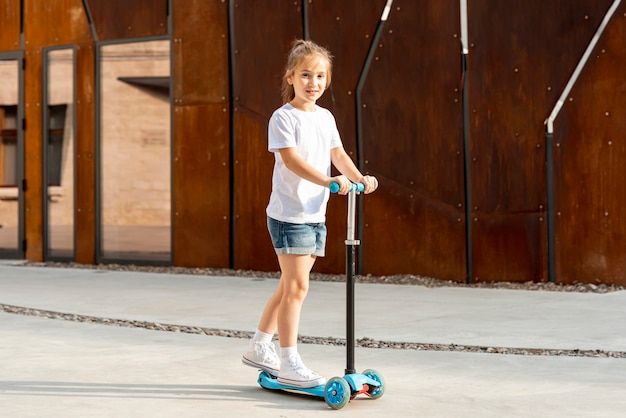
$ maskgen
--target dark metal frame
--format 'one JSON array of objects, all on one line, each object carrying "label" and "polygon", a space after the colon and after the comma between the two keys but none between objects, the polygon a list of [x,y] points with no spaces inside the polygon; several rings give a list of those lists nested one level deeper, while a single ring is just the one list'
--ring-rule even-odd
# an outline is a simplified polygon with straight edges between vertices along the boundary
[{"label": "dark metal frame", "polygon": [[24,194],[26,187],[24,168],[25,157],[24,152],[24,68],[25,62],[22,50],[10,52],[0,52],[0,61],[15,61],[18,66],[18,92],[17,115],[17,177],[18,201],[18,247],[15,249],[0,249],[0,259],[24,259],[26,250],[25,227],[24,198]]}]

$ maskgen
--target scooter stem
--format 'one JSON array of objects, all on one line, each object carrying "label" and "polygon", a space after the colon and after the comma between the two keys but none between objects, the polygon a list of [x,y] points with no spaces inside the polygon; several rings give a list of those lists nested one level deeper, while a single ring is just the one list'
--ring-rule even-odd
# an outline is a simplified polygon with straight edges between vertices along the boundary
[{"label": "scooter stem", "polygon": [[355,289],[355,248],[360,245],[360,241],[355,239],[356,195],[356,190],[351,190],[348,194],[347,236],[345,241],[346,247],[346,309],[346,335],[347,363],[345,371],[345,375],[356,374],[354,362],[355,340],[355,316],[354,311]]}]

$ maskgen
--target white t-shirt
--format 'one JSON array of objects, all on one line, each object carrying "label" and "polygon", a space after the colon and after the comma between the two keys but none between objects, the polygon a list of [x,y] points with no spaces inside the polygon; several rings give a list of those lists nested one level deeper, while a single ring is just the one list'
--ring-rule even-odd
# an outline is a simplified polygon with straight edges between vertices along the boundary
[{"label": "white t-shirt", "polygon": [[272,190],[266,212],[268,216],[280,221],[300,224],[325,222],[327,201],[329,197],[329,188],[317,185],[298,176],[286,167],[278,151],[283,148],[296,148],[299,155],[309,164],[321,172],[330,175],[331,165],[330,150],[342,145],[335,119],[331,112],[326,109],[316,105],[314,112],[307,112],[296,109],[290,104],[285,104],[274,112],[269,122],[268,133],[269,151],[274,153],[275,159],[272,181]]}]

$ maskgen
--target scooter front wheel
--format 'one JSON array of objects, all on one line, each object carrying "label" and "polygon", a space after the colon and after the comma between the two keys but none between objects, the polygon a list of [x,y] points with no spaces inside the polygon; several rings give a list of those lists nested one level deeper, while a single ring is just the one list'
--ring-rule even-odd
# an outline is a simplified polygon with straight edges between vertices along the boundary
[{"label": "scooter front wheel", "polygon": [[351,388],[347,381],[341,377],[333,377],[326,384],[324,392],[324,398],[328,406],[336,410],[343,408],[349,401],[351,397]]},{"label": "scooter front wheel", "polygon": [[370,387],[368,394],[372,399],[376,399],[381,397],[384,393],[385,389],[385,381],[381,374],[375,370],[371,369],[366,369],[362,374],[378,382],[380,386],[374,387]]}]

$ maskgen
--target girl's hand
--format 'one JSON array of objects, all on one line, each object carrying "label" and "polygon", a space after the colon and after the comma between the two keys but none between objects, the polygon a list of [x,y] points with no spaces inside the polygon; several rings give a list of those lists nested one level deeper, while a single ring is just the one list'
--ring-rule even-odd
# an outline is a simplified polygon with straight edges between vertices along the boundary
[{"label": "girl's hand", "polygon": [[350,190],[351,184],[352,184],[350,180],[345,176],[343,175],[338,175],[340,176],[333,177],[329,180],[328,185],[329,187],[332,182],[336,182],[339,186],[339,189],[338,194],[343,195],[347,195]]},{"label": "girl's hand", "polygon": [[367,194],[374,192],[378,187],[378,180],[373,176],[365,175],[358,181],[366,186],[365,187],[364,193]]}]

